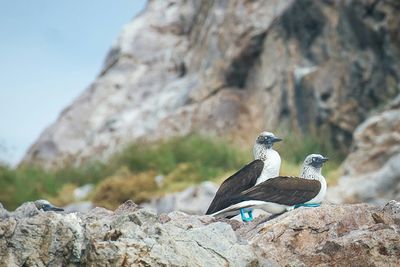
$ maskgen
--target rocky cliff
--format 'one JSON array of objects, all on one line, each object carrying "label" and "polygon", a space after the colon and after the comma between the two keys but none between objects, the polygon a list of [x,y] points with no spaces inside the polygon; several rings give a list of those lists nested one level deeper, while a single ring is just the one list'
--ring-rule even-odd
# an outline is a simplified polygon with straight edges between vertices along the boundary
[{"label": "rocky cliff", "polygon": [[218,221],[208,216],[191,216],[179,212],[157,215],[130,202],[125,203],[114,212],[99,208],[94,209],[86,213],[74,213],[66,214],[40,211],[31,203],[26,203],[11,214],[0,207],[0,264],[7,266],[242,266],[400,266],[400,202],[392,201],[383,207],[373,207],[366,204],[348,205],[323,205],[318,208],[300,208],[274,218],[258,217],[255,221],[245,224],[234,220]]},{"label": "rocky cliff", "polygon": [[337,203],[344,202],[369,202],[377,204],[385,203],[389,199],[393,199],[400,200],[400,95],[380,112],[373,115],[355,129],[354,140],[351,148],[351,152],[343,163],[344,175],[339,181],[337,185],[329,189],[328,194],[329,200]]},{"label": "rocky cliff", "polygon": [[330,1],[292,0],[250,1],[243,0],[221,1],[196,1],[151,0],[144,11],[125,27],[106,59],[101,73],[83,94],[61,113],[57,121],[46,129],[32,146],[23,161],[54,168],[67,163],[79,163],[91,157],[105,157],[128,142],[159,139],[196,132],[211,135],[224,135],[248,143],[262,129],[275,129],[280,125],[305,133],[325,130],[331,133],[331,141],[341,149],[347,150],[354,130],[367,116],[369,112],[399,93],[400,65],[399,2],[395,0],[373,1]]}]

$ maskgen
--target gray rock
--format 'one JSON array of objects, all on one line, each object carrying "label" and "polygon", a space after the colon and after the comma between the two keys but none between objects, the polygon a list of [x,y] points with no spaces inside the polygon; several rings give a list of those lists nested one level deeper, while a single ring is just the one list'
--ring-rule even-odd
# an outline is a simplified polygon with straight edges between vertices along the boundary
[{"label": "gray rock", "polygon": [[383,209],[385,213],[389,215],[397,224],[400,224],[400,202],[394,201],[396,200],[392,200],[386,204]]},{"label": "gray rock", "polygon": [[154,209],[158,213],[168,213],[174,211],[181,211],[189,214],[200,215],[205,214],[205,213],[215,194],[218,188],[214,183],[208,182],[204,182],[199,185],[192,186],[181,192],[167,194],[167,195],[153,200],[149,203],[142,204],[145,207]]},{"label": "gray rock", "polygon": [[274,129],[278,126],[288,127],[295,132],[312,132],[326,130],[331,133],[333,144],[347,152],[352,139],[352,132],[367,116],[370,110],[385,103],[399,93],[400,61],[398,30],[400,8],[396,1],[327,1],[292,0],[248,1],[241,0],[221,1],[190,1],[154,0],[148,3],[146,10],[125,26],[106,59],[102,72],[74,103],[63,111],[56,122],[46,129],[29,150],[23,161],[49,167],[57,167],[67,163],[78,164],[93,157],[103,159],[132,141],[161,139],[191,133],[229,137],[240,143],[250,145],[258,132],[265,129]]},{"label": "gray rock", "polygon": [[300,208],[275,218],[260,217],[250,223],[243,223],[233,220],[218,221],[211,216],[193,216],[178,211],[158,216],[128,200],[114,212],[99,207],[83,213],[70,213],[40,212],[30,203],[19,208],[17,213],[13,213],[7,218],[0,220],[0,262],[7,266],[191,266],[349,266],[356,262],[364,266],[399,266],[400,243],[399,233],[400,227],[399,212],[400,202],[392,201],[380,209],[365,204],[353,205],[323,205],[318,208]]},{"label": "gray rock", "polygon": [[255,246],[256,253],[261,256],[277,262],[282,266],[398,266],[400,262],[399,254],[400,250],[400,236],[399,232],[400,222],[392,211],[395,205],[398,210],[399,202],[393,201],[383,208],[377,208],[366,204],[322,205],[318,208],[299,208],[268,221],[243,227],[238,230],[239,234],[248,238],[249,242]]},{"label": "gray rock", "polygon": [[78,212],[87,212],[92,209],[94,208],[94,206],[92,202],[88,201],[85,201],[81,202],[77,202],[69,204],[63,208],[67,213]]},{"label": "gray rock", "polygon": [[9,212],[3,207],[2,203],[0,203],[0,219],[5,218],[9,216]]},{"label": "gray rock", "polygon": [[87,184],[85,185],[84,185],[75,189],[73,192],[74,197],[76,201],[81,201],[88,197],[89,194],[93,191],[94,187],[94,185],[92,184]]},{"label": "gray rock", "polygon": [[329,200],[336,203],[343,202],[362,202],[366,201],[381,205],[392,199],[400,200],[400,96],[393,101],[382,111],[374,115],[369,118],[357,128],[354,134],[354,140],[351,151],[343,164],[345,175],[340,178],[337,186],[330,188],[327,195]]},{"label": "gray rock", "polygon": [[39,211],[34,203],[35,202],[26,202],[19,207],[13,212],[12,213],[13,217],[17,218],[32,217],[40,213],[42,211]]}]

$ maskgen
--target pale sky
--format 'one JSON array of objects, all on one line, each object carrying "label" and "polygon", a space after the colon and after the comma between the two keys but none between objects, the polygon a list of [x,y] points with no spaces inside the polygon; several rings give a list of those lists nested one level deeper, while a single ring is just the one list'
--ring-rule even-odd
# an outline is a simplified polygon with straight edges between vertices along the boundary
[{"label": "pale sky", "polygon": [[66,0],[62,1],[46,0],[2,0],[0,4],[0,32],[1,36],[0,47],[0,160],[10,164],[16,164],[21,158],[28,148],[37,138],[44,129],[57,118],[60,111],[73,101],[94,79],[100,70],[104,59],[109,49],[121,30],[123,25],[128,22],[144,8],[146,0],[121,0],[117,1],[105,0]]}]

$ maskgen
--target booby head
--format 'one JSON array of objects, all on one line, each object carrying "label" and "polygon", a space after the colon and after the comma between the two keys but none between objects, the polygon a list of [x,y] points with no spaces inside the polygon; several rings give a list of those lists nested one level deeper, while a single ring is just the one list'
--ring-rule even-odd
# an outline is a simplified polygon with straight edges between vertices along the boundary
[{"label": "booby head", "polygon": [[262,145],[266,147],[268,149],[272,148],[273,144],[276,142],[282,141],[282,139],[277,137],[272,133],[270,132],[265,131],[261,133],[260,133],[256,140],[256,144]]},{"label": "booby head", "polygon": [[253,153],[254,159],[258,159],[263,161],[264,167],[260,176],[256,183],[260,183],[266,180],[266,179],[278,176],[279,174],[281,163],[281,159],[279,153],[272,148],[273,144],[283,140],[280,138],[276,137],[273,133],[264,131],[265,132],[260,133],[255,142],[253,149]]},{"label": "booby head", "polygon": [[53,205],[49,202],[46,200],[35,200],[34,203],[37,209],[44,211],[64,211],[64,209],[57,207]]},{"label": "booby head", "polygon": [[307,156],[304,162],[304,166],[307,166],[312,167],[318,170],[321,169],[324,163],[329,160],[329,158],[324,156],[320,154],[311,154]]}]

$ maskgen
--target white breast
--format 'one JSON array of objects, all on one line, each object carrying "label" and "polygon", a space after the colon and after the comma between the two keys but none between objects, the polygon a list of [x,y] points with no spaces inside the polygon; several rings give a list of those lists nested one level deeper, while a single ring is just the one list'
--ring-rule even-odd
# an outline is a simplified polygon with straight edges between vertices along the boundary
[{"label": "white breast", "polygon": [[263,182],[270,178],[273,178],[279,176],[280,169],[281,163],[281,159],[279,153],[272,149],[266,149],[264,152],[262,159],[264,163],[264,167],[260,176],[257,180],[256,184],[262,183]]},{"label": "white breast", "polygon": [[316,197],[315,197],[311,200],[305,203],[321,203],[323,200],[326,194],[327,189],[327,185],[326,181],[324,177],[321,173],[321,169],[315,169],[314,167],[308,166],[303,166],[302,171],[300,177],[307,179],[316,180],[317,180],[321,183],[321,187],[320,191]]},{"label": "white breast", "polygon": [[317,180],[321,182],[321,189],[317,196],[315,197],[311,200],[305,203],[321,203],[323,200],[326,194],[327,188],[327,184],[325,179],[321,174],[320,176]]}]

